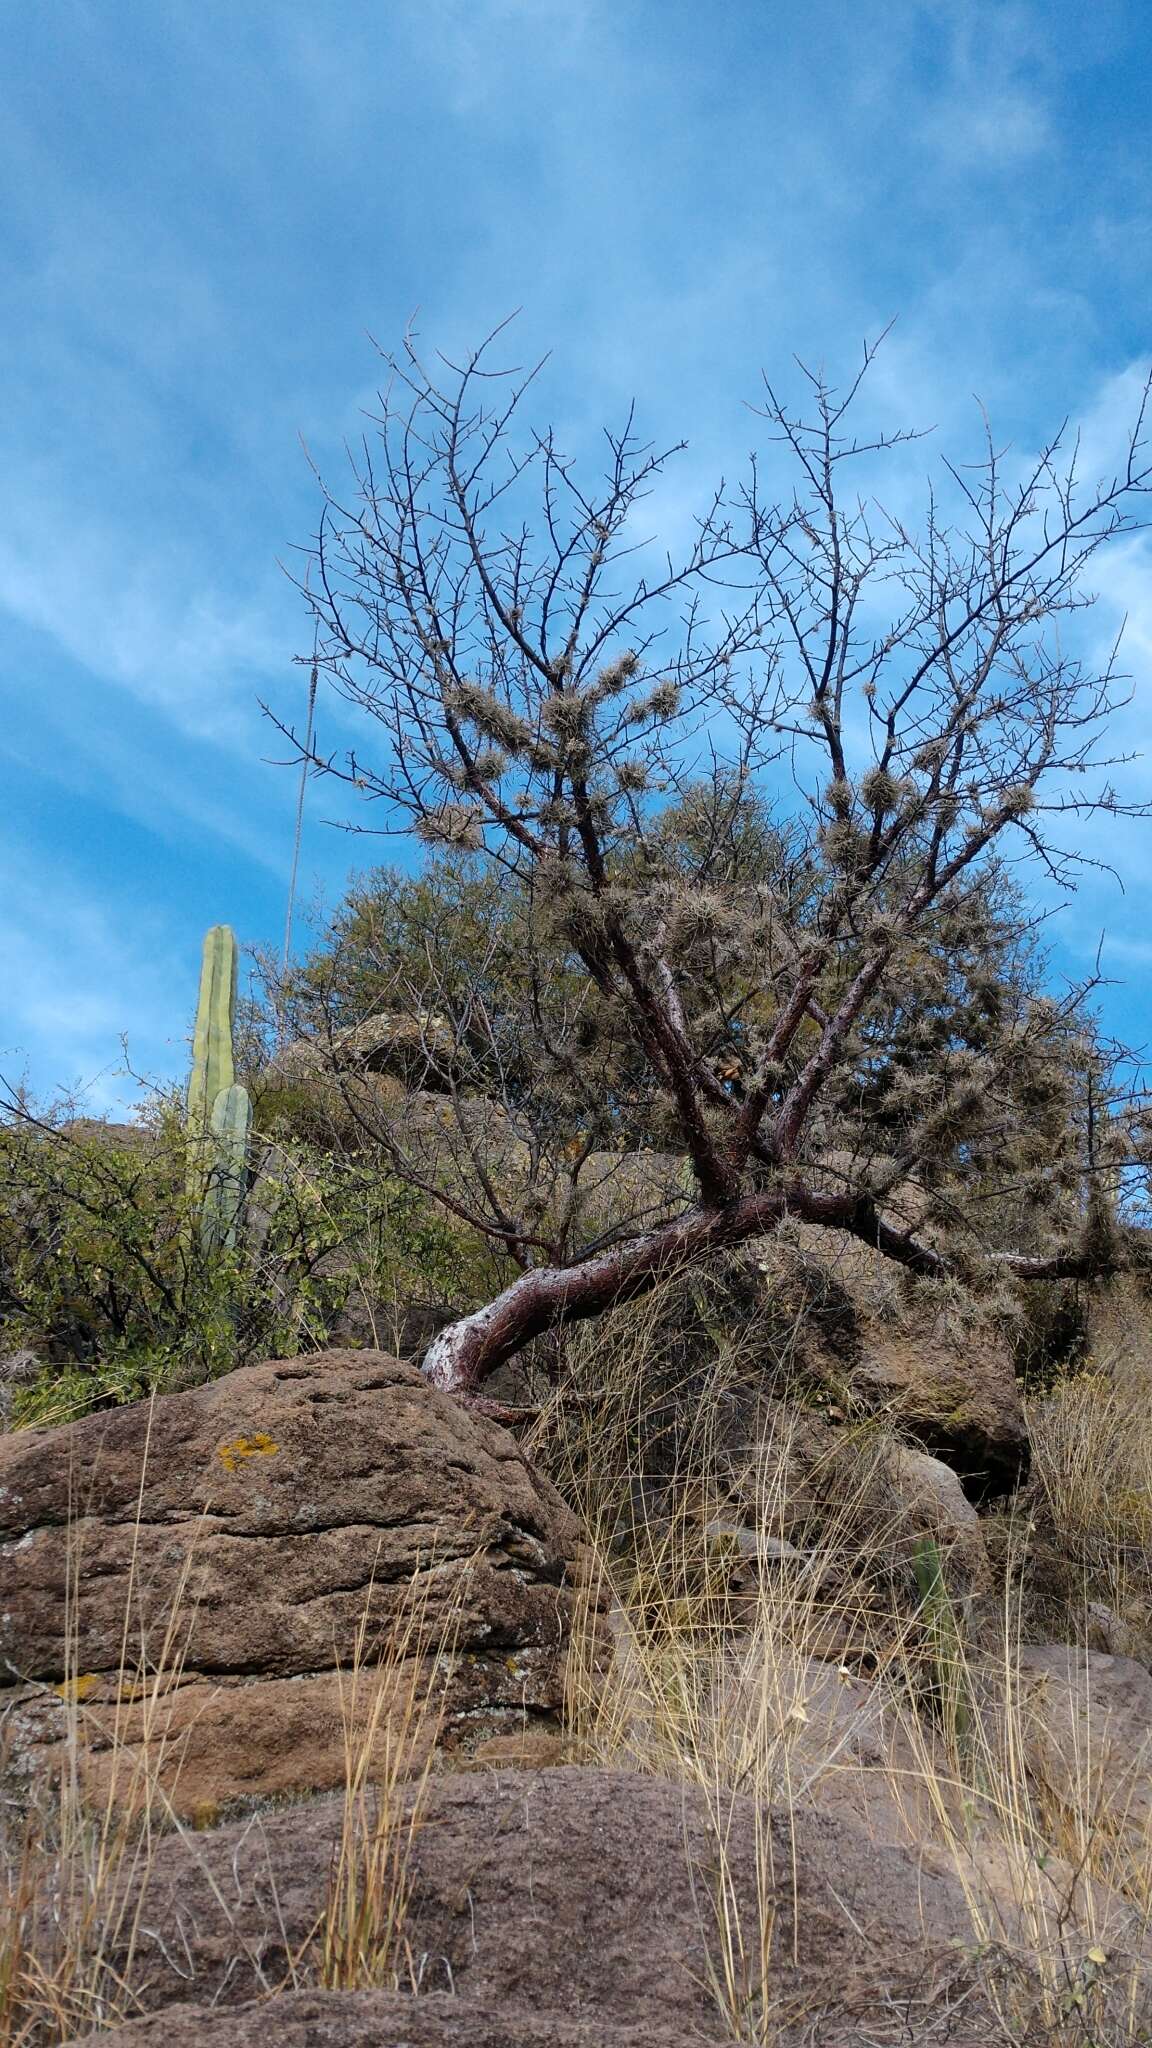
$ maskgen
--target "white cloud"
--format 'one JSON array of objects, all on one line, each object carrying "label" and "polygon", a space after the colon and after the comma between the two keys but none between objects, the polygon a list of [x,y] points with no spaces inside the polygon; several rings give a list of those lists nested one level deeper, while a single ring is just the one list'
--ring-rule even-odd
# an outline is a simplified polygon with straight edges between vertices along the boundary
[{"label": "white cloud", "polygon": [[212,746],[176,743],[164,723],[142,731],[141,723],[116,718],[116,693],[105,690],[97,699],[66,690],[41,708],[35,740],[17,746],[8,737],[0,741],[0,756],[49,786],[71,792],[80,802],[95,800],[171,843],[221,844],[282,879],[287,874],[295,782],[266,768],[251,744],[238,757]]},{"label": "white cloud", "polygon": [[920,139],[953,167],[995,171],[1011,169],[1050,149],[1058,142],[1050,100],[1063,63],[1057,42],[1046,28],[1042,9],[1005,0],[992,9],[982,0],[920,0],[922,14],[945,43],[944,74],[939,91],[927,93],[930,103],[917,126]]},{"label": "white cloud", "polygon": [[506,94],[511,78],[542,61],[553,77],[586,65],[601,90],[621,24],[615,9],[610,13],[596,0],[424,0],[400,20],[401,31],[418,44],[424,57],[448,82],[451,108],[457,115],[486,111]]},{"label": "white cloud", "polygon": [[[937,422],[938,435],[873,470],[885,498],[917,519],[939,454],[979,451],[975,389],[1023,451],[1084,377],[1113,307],[1098,282],[1137,275],[1126,228],[1103,209],[1140,207],[1136,178],[1121,199],[1107,180],[1064,216],[1076,138],[1060,94],[1111,0],[1072,25],[1016,0],[817,0],[806,10],[668,8],[658,24],[637,0],[399,0],[384,10],[205,0],[184,19],[134,4],[114,26],[92,0],[59,0],[65,32],[46,33],[31,9],[15,54],[30,50],[34,91],[16,94],[0,149],[15,260],[1,348],[9,395],[0,450],[7,477],[0,605],[84,666],[69,703],[44,708],[40,759],[48,774],[186,840],[190,863],[209,839],[269,868],[290,794],[234,801],[251,757],[285,751],[254,719],[252,697],[295,682],[288,663],[308,629],[271,556],[310,527],[316,507],[292,436],[301,425],[338,481],[340,433],[361,431],[354,380],[375,375],[363,329],[390,343],[416,304],[432,346],[471,337],[522,300],[528,311],[511,353],[558,346],[545,394],[567,445],[594,458],[599,423],[637,393],[643,431],[694,439],[640,519],[674,541],[717,471],[734,471],[763,433],[740,403],[755,396],[757,367],[826,348],[837,373],[893,311],[902,321],[877,363],[861,411],[888,426]],[[1134,546],[1100,562],[1101,627],[1130,610],[1127,659],[1152,688],[1145,554]],[[21,927],[29,983],[50,991],[25,1024],[49,1034],[45,1069],[57,1071],[68,1042],[31,901]],[[68,989],[106,988],[89,925],[56,923],[74,958]],[[117,1031],[115,993],[73,1017],[84,1051]],[[1101,440],[1126,397],[1128,387],[1099,398]],[[344,709],[327,704],[324,736],[344,737]],[[1092,244],[1103,271],[1067,259]],[[236,890],[260,897],[237,857]]]},{"label": "white cloud", "polygon": [[19,1080],[26,1057],[34,1055],[36,1077],[77,1096],[92,1114],[115,1112],[139,1098],[139,1087],[124,1071],[118,1042],[126,1036],[132,1067],[150,1077],[168,1081],[180,1074],[186,1062],[185,1017],[172,994],[188,981],[186,966],[160,918],[122,924],[114,919],[105,903],[85,894],[73,879],[60,875],[0,910],[0,951],[5,963],[3,1016],[0,1022],[0,1071],[9,1082]]},{"label": "white cloud", "polygon": [[1012,167],[1049,149],[1054,138],[1050,114],[1039,96],[1019,88],[973,92],[971,85],[959,80],[953,93],[934,108],[919,126],[920,140],[954,165],[1000,169]]},{"label": "white cloud", "polygon": [[4,534],[0,538],[0,606],[24,624],[46,634],[74,660],[163,711],[179,730],[235,746],[250,731],[253,676],[287,665],[286,627],[259,598],[244,601],[211,581],[211,569],[195,549],[174,538],[163,540],[125,521],[112,509],[86,517],[68,505],[63,495],[14,476]]}]

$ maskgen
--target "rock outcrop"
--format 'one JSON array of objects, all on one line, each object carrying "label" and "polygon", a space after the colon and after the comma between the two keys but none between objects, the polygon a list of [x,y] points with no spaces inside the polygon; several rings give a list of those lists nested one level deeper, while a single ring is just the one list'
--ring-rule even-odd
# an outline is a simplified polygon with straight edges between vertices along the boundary
[{"label": "rock outcrop", "polygon": [[402,1700],[414,1696],[410,1654],[420,1657],[419,1687],[443,1706],[442,1743],[464,1747],[555,1719],[561,1703],[577,1526],[556,1492],[532,1471],[512,1437],[429,1388],[415,1368],[375,1351],[325,1353],[243,1369],[209,1385],[57,1427],[0,1438],[0,1701],[17,1772],[50,1763],[73,1711],[84,1714],[94,1773],[147,1769],[179,1812],[203,1821],[237,1804],[324,1790],[343,1782],[346,1722],[363,1731],[375,1714],[378,1685]]},{"label": "rock outcrop", "polygon": [[957,1472],[970,1499],[981,1502],[1010,1491],[1028,1469],[1029,1450],[1023,1406],[1008,1347],[987,1337],[970,1335],[966,1341],[934,1341],[929,1335],[902,1337],[881,1332],[865,1345],[853,1376],[853,1393]]},{"label": "rock outcrop", "polygon": [[913,1283],[877,1251],[841,1232],[801,1225],[795,1234],[805,1283],[800,1291],[806,1348],[813,1368],[846,1391],[854,1409],[884,1416],[898,1432],[950,1466],[960,1476],[969,1499],[978,1503],[1010,1491],[1028,1470],[1030,1444],[1011,1345],[992,1311],[970,1297],[959,1307],[933,1282]]},{"label": "rock outcrop", "polygon": [[896,1445],[889,1460],[889,1473],[899,1508],[899,1521],[894,1533],[901,1547],[916,1545],[918,1539],[929,1539],[938,1548],[950,1594],[965,1597],[988,1591],[991,1579],[991,1569],[979,1514],[966,1495],[961,1480],[950,1466],[911,1445]]},{"label": "rock outcrop", "polygon": [[[700,1790],[655,1778],[574,1767],[525,1773],[433,1778],[413,1845],[406,1949],[419,1980],[412,1999],[320,1997],[307,1982],[343,1805],[333,1799],[160,1844],[142,1894],[124,1915],[124,1926],[138,1929],[137,1974],[144,2006],[165,2009],[163,2029],[147,2019],[99,2039],[108,2044],[247,2044],[255,2039],[252,2000],[286,1985],[286,2001],[261,2007],[263,2036],[305,2044],[484,2042],[491,2048],[581,2048],[625,2042],[667,2048],[731,2040],[709,1982],[731,1962],[734,1999],[746,1992],[755,2012],[762,1928],[773,1953],[768,1993],[774,2041],[840,2043],[880,2038],[885,2019],[898,2008],[913,2039],[917,2017],[938,2016],[955,1998],[973,2023],[980,2010],[966,1958],[972,1926],[960,1879],[929,1867],[919,1852],[874,1842],[865,1827],[825,1815],[781,1812],[759,1826],[754,1801],[732,1793],[716,1808]],[[187,2009],[192,1984],[199,2015]]]},{"label": "rock outcrop", "polygon": [[1146,1868],[1152,1832],[1152,1676],[1146,1666],[1131,1659],[1064,1644],[1024,1645],[1019,1652],[1019,1681],[1029,1769],[1049,1799],[1070,1810],[1088,1814],[1114,1838],[1128,1837],[1141,1868]]},{"label": "rock outcrop", "polygon": [[407,1013],[377,1013],[333,1032],[330,1037],[303,1037],[280,1047],[269,1062],[264,1074],[274,1082],[301,1082],[330,1073],[390,1075],[416,1087],[435,1087],[457,1057],[456,1039],[446,1019],[430,1012]]}]

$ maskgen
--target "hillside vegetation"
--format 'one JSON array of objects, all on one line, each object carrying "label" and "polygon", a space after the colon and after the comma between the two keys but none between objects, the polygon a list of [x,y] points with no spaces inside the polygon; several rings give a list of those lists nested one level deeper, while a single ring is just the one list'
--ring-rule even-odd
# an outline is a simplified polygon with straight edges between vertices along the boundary
[{"label": "hillside vegetation", "polygon": [[315,617],[314,667],[377,739],[377,760],[295,751],[412,830],[424,865],[362,875],[290,974],[261,959],[243,1001],[231,928],[206,934],[187,1089],[155,1092],[129,1125],[10,1097],[0,1133],[0,1777],[9,1911],[0,1940],[0,2048],[165,2041],[470,2042],[473,2048],[686,2048],[687,2043],[1133,2048],[1152,2041],[1152,1137],[1137,1061],[1102,1030],[1092,976],[1067,986],[1047,959],[1028,871],[1073,889],[1094,819],[1147,814],[1114,787],[1106,738],[1119,678],[1076,651],[1087,564],[1135,524],[1151,483],[1139,410],[1115,476],[1085,485],[1059,436],[1028,464],[950,466],[918,532],[863,501],[844,478],[906,437],[845,424],[859,393],[807,375],[799,415],[768,387],[764,416],[792,482],[772,501],[759,464],[707,503],[678,559],[635,542],[635,517],[666,463],[626,426],[586,485],[546,429],[515,439],[532,380],[491,370],[486,350],[432,372],[407,348],[341,501],[329,490],[300,586]]}]

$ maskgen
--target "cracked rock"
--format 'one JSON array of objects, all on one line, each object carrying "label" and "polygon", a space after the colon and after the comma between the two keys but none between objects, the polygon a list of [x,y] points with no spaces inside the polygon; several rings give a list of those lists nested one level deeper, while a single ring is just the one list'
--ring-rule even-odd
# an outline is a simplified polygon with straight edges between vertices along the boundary
[{"label": "cracked rock", "polygon": [[[0,1710],[6,1726],[10,1774],[33,1778],[57,1758],[70,1712],[83,1714],[93,1778],[118,1794],[146,1757],[178,1812],[200,1821],[271,1798],[324,1790],[342,1783],[346,1719],[367,1728],[378,1689],[402,1699],[412,1668],[396,1647],[415,1617],[417,1639],[400,1647],[419,1656],[444,1717],[438,1740],[448,1748],[556,1721],[572,1598],[577,1526],[557,1493],[532,1470],[511,1435],[430,1388],[415,1368],[378,1352],[330,1352],[250,1367],[189,1391],[0,1440]],[[359,1640],[362,1673],[349,1682]]]}]

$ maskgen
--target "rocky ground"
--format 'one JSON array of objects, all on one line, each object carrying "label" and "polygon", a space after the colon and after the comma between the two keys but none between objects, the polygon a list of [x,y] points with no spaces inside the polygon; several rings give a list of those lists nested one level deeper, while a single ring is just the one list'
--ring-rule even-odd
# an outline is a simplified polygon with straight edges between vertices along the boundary
[{"label": "rocky ground", "polygon": [[[73,1770],[86,1804],[149,1845],[116,1860],[100,1909],[108,2043],[327,2044],[638,2044],[1072,2040],[1059,2029],[1100,2005],[1108,1971],[1135,2013],[1146,1937],[1131,1874],[1150,1867],[1152,1679],[1145,1663],[1063,1643],[1025,1647],[1013,1677],[1012,1727],[1028,1736],[1028,1785],[1068,1819],[1086,1782],[1110,1843],[1129,1846],[1123,1883],[1077,1866],[1075,1839],[1054,1840],[1039,1877],[1030,1837],[960,1826],[930,1711],[921,1748],[875,1660],[851,1664],[834,1634],[770,1646],[756,1579],[805,1564],[802,1513],[790,1538],[757,1534],[753,1497],[704,1534],[753,1603],[731,1605],[723,1665],[728,1736],[703,1757],[698,1719],[689,1742],[683,1664],[650,1665],[638,1691],[624,1684],[641,1636],[591,1572],[578,1521],[510,1434],[431,1390],[413,1366],[373,1351],[336,1351],[249,1368],[188,1392],[0,1439],[0,1641],[7,1811],[42,1813]],[[928,1531],[963,1601],[987,1597],[991,1567],[971,1477],[908,1441],[886,1468],[903,1527]],[[987,1812],[1006,1802],[989,1776],[1006,1705],[991,1659],[965,1707],[981,1720]],[[332,1930],[349,1901],[336,1879],[354,1865],[371,1923],[352,1964],[332,1965]],[[88,1881],[65,1867],[27,1914],[29,1940],[51,1943],[69,1885]],[[813,1415],[810,1436],[791,1438],[799,1501],[835,1419]],[[608,1744],[602,1708],[618,1695],[636,1726]],[[1056,1946],[1039,1959],[1038,1923]]]},{"label": "rocky ground", "polygon": [[[10,1908],[0,1936],[0,2048],[97,2039],[111,2044],[410,2048],[683,2048],[702,2043],[1128,2048],[1152,2039],[1152,1658],[1145,1469],[1130,1453],[1152,1398],[1145,1301],[1104,1291],[1085,1343],[1092,1376],[1036,1432],[1002,1307],[908,1282],[854,1240],[799,1230],[747,1250],[706,1283],[691,1275],[572,1345],[563,1400],[526,1441],[429,1387],[415,1361],[444,1307],[357,1297],[343,1313],[339,1347],[267,1362],[62,1425],[0,1433],[0,1829]],[[677,1199],[681,1161],[647,1153],[591,1161],[593,1201]],[[538,1399],[531,1358],[487,1390],[513,1405]],[[403,1113],[439,1158],[439,1104],[412,1096]],[[409,1359],[374,1348],[381,1327],[412,1329]]]}]

